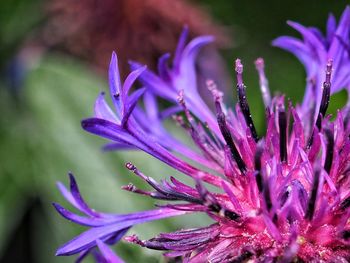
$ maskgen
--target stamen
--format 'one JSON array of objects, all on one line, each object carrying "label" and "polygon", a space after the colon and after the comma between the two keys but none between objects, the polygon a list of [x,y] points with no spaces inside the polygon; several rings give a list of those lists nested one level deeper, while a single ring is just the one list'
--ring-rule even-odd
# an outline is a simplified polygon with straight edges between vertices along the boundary
[{"label": "stamen", "polygon": [[326,158],[324,166],[324,168],[327,172],[329,174],[332,166],[334,147],[334,140],[332,131],[330,129],[326,129],[325,132],[327,139],[328,144],[327,142]]},{"label": "stamen", "polygon": [[184,90],[180,90],[179,94],[177,98],[178,102],[183,109],[183,110],[185,114],[185,119],[188,123],[188,127],[190,130],[194,130],[194,128],[196,125],[196,124],[192,115],[188,108],[187,108],[184,97]]},{"label": "stamen", "polygon": [[158,72],[162,79],[164,79],[168,81],[170,80],[170,76],[169,72],[168,61],[170,57],[170,55],[171,54],[167,53],[163,55],[158,59]]},{"label": "stamen", "polygon": [[268,183],[266,183],[264,189],[264,197],[266,205],[268,211],[270,211],[272,207],[272,203],[270,193],[270,189]]},{"label": "stamen", "polygon": [[124,237],[124,240],[131,243],[137,244],[143,247],[145,247],[145,242],[141,240],[135,235],[130,235],[132,236],[128,236]]},{"label": "stamen", "polygon": [[211,211],[218,213],[221,211],[221,206],[219,204],[213,203],[211,204],[209,204],[208,207]]},{"label": "stamen", "polygon": [[[330,83],[332,71],[332,65],[333,61],[330,59],[328,62],[326,66],[326,78],[324,83],[323,84],[323,90],[321,102],[316,122],[316,127],[321,131],[322,119],[325,115],[329,104],[330,99],[331,81]],[[313,130],[309,139],[308,140],[307,149],[310,149],[313,142],[314,136],[314,130]]]},{"label": "stamen", "polygon": [[218,124],[221,132],[227,145],[229,148],[232,155],[232,156],[236,162],[239,169],[243,174],[246,172],[246,165],[240,155],[233,141],[232,135],[231,134],[228,128],[226,123],[226,119],[225,115],[222,111],[221,106],[219,101],[216,101],[217,117]]},{"label": "stamen", "polygon": [[131,163],[132,162],[127,162],[125,165],[126,168],[131,171],[136,175],[142,179],[146,181],[148,181],[149,177],[148,177],[139,171],[136,166]]},{"label": "stamen", "polygon": [[289,185],[285,190],[286,191],[282,192],[279,198],[280,200],[280,207],[284,207],[283,206],[286,202],[289,196],[290,196],[290,192],[291,190]]},{"label": "stamen", "polygon": [[183,117],[179,115],[173,115],[172,118],[176,123],[177,124],[182,127],[185,128],[186,128],[186,125]]},{"label": "stamen", "polygon": [[196,188],[203,201],[203,205],[207,206],[207,208],[211,211],[220,215],[221,216],[226,217],[234,221],[239,221],[240,217],[240,215],[233,211],[224,208],[219,204],[214,196],[210,193],[208,191],[202,184],[199,180],[198,180],[196,184]]},{"label": "stamen", "polygon": [[283,104],[279,108],[278,120],[279,126],[280,144],[280,158],[282,162],[285,161],[287,161],[287,119]]},{"label": "stamen", "polygon": [[317,170],[314,175],[313,184],[309,200],[306,213],[305,216],[305,218],[311,221],[313,217],[315,210],[316,201],[319,184],[320,170]]},{"label": "stamen", "polygon": [[[177,100],[182,108],[185,115],[183,117],[181,116],[175,117],[175,121],[183,128],[187,131],[196,145],[201,151],[205,159],[204,161],[200,156],[196,161],[203,162],[214,162],[219,165],[223,164],[222,163],[221,153],[220,151],[221,147],[216,147],[215,136],[212,136],[211,131],[207,126],[206,128],[207,123],[197,123],[192,114],[188,108],[184,99],[184,91],[180,90]],[[216,84],[210,80],[206,82],[210,87],[211,91],[215,94],[215,100],[221,98],[220,93],[216,88]]]},{"label": "stamen", "polygon": [[275,225],[277,224],[278,218],[277,214],[275,213],[274,212],[273,219],[272,220]]},{"label": "stamen", "polygon": [[133,184],[131,183],[127,184],[129,185],[125,185],[121,187],[121,189],[131,192],[138,192],[139,189]]},{"label": "stamen", "polygon": [[208,202],[207,204],[208,209],[212,211],[213,212],[217,213],[222,216],[229,218],[230,220],[237,221],[240,219],[240,216],[236,213],[232,211],[224,209],[220,204],[216,203],[214,203],[208,204],[211,201],[206,201]]},{"label": "stamen", "polygon": [[[305,148],[310,149],[313,143],[315,134],[314,135],[314,130],[313,128],[311,135],[308,140],[307,147]],[[313,123],[310,124],[313,125]]]},{"label": "stamen", "polygon": [[258,189],[260,193],[263,191],[263,179],[261,173],[261,159],[263,151],[263,140],[261,140],[257,145],[257,146],[254,158],[255,165],[255,169],[257,172],[256,177],[255,177]]},{"label": "stamen", "polygon": [[262,58],[258,58],[255,62],[256,68],[258,72],[259,78],[260,89],[261,91],[265,107],[265,108],[269,108],[269,107],[271,103],[271,97],[269,88],[268,81],[265,74],[264,69],[264,61]]},{"label": "stamen", "polygon": [[240,217],[238,214],[232,211],[226,210],[224,210],[224,216],[234,221],[238,221]]},{"label": "stamen", "polygon": [[[164,195],[163,193],[146,191],[139,189],[134,185],[130,183],[129,184],[121,187],[124,190],[134,193],[142,195],[148,196],[155,199],[162,200],[174,201],[183,200],[183,198],[175,195],[177,194],[171,195],[172,194]],[[192,199],[190,200],[184,200],[191,202],[192,200]]]},{"label": "stamen", "polygon": [[325,115],[329,104],[330,99],[331,81],[330,83],[331,78],[332,68],[332,60],[329,60],[326,67],[326,79],[324,83],[323,84],[323,89],[322,98],[320,106],[319,113],[317,118],[316,125],[317,126],[320,131],[321,129],[321,125],[322,119]]},{"label": "stamen", "polygon": [[155,180],[151,177],[145,175],[140,171],[138,170],[136,166],[129,162],[128,161],[125,165],[127,169],[131,171],[136,175],[145,181],[153,188],[158,192],[164,195],[164,196],[168,196],[168,193],[163,190]]},{"label": "stamen", "polygon": [[242,74],[243,72],[243,66],[241,63],[240,59],[237,59],[236,62],[235,68],[237,79],[237,88],[238,98],[241,110],[244,116],[246,122],[249,127],[252,134],[252,136],[256,142],[259,140],[252,118],[247,100],[246,96],[245,89],[246,88],[243,82]]},{"label": "stamen", "polygon": [[206,82],[206,85],[208,89],[212,94],[214,98],[215,101],[218,100],[222,101],[223,93],[217,89],[217,87],[214,81],[210,79],[209,78]]}]

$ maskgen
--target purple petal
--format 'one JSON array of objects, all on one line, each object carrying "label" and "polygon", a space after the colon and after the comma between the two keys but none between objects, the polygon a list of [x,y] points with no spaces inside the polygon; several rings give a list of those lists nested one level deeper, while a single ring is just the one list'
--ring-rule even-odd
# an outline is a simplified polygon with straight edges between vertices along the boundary
[{"label": "purple petal", "polygon": [[344,52],[347,52],[344,47],[344,43],[341,42],[338,38],[342,39],[345,43],[349,45],[350,18],[350,7],[348,6],[347,6],[340,19],[337,29],[336,28],[335,35],[337,36],[332,43],[329,49],[328,56],[327,60],[328,59],[333,59],[333,67],[336,72],[342,67],[344,66],[340,64],[342,61],[343,56],[344,58]]},{"label": "purple petal", "polygon": [[82,212],[86,213],[88,215],[99,217],[100,215],[100,214],[91,209],[86,203],[82,197],[79,190],[78,186],[74,177],[72,173],[69,173],[70,183],[70,188],[72,195],[78,204]]},{"label": "purple petal", "polygon": [[108,120],[109,121],[116,123],[120,121],[111,109],[105,100],[104,95],[106,95],[102,91],[96,100],[94,109],[95,115],[95,117]]},{"label": "purple petal", "polygon": [[242,211],[242,208],[237,198],[231,189],[232,186],[228,183],[224,181],[222,182],[222,186],[224,190],[228,196],[231,202],[237,211]]},{"label": "purple petal", "polygon": [[273,46],[275,46],[286,50],[292,53],[303,63],[306,68],[307,73],[310,74],[312,69],[311,64],[312,61],[310,55],[310,48],[301,41],[300,40],[293,37],[285,36],[281,36],[283,37],[279,37],[272,42]]},{"label": "purple petal", "polygon": [[147,92],[146,94],[145,92],[144,98],[145,110],[149,118],[153,121],[159,122],[159,114],[158,107],[155,95],[149,92]]},{"label": "purple petal", "polygon": [[315,60],[316,58],[318,62],[322,63],[327,57],[326,51],[324,46],[323,44],[312,32],[302,25],[298,23],[290,21],[287,21],[288,25],[292,27],[300,33],[301,33],[305,41],[309,44],[310,44],[313,49],[312,52],[315,52],[316,57],[314,57]]},{"label": "purple petal", "polygon": [[170,54],[168,53],[166,53],[159,58],[158,63],[158,73],[161,78],[167,81],[170,81],[170,76],[169,72],[168,61],[170,57]]},{"label": "purple petal", "polygon": [[323,43],[323,45],[326,45],[326,40],[322,33],[318,28],[314,27],[309,27],[308,29],[317,37],[319,41]]},{"label": "purple petal", "polygon": [[64,185],[63,183],[59,182],[57,182],[57,188],[58,188],[60,192],[66,200],[76,208],[81,211],[80,208],[79,204],[76,201],[70,192]]},{"label": "purple petal", "polygon": [[[346,41],[348,41],[349,37],[350,25],[350,6],[347,6],[342,15],[339,21],[338,27],[337,28],[335,32],[336,35],[342,39]],[[330,48],[329,55],[330,53],[330,58],[335,55],[340,45],[341,46],[342,44],[338,42],[340,41],[334,41],[331,46]]]},{"label": "purple petal", "polygon": [[[174,84],[178,91],[185,89],[187,96],[192,95],[197,89],[196,74],[195,65],[196,57],[201,48],[209,43],[213,42],[214,38],[210,36],[201,36],[203,37],[198,37],[192,40],[186,47],[182,53],[179,65],[179,74],[174,75],[177,76],[173,80]],[[199,96],[196,92],[195,95]],[[195,99],[197,98],[192,98]]]},{"label": "purple petal", "polygon": [[128,144],[133,145],[138,148],[150,154],[159,159],[165,163],[178,170],[188,175],[193,177],[199,173],[203,176],[202,179],[207,182],[217,185],[220,184],[220,178],[211,174],[201,172],[197,169],[185,162],[176,157],[170,153],[159,144],[146,133],[141,130],[133,128],[131,137],[130,131],[126,131],[118,125],[110,122],[106,120],[95,118],[90,118],[82,121],[82,127],[86,130],[92,133],[124,144]]},{"label": "purple petal", "polygon": [[161,112],[159,113],[160,117],[161,120],[162,118],[162,120],[172,116],[177,113],[181,112],[184,109],[181,106],[177,105],[173,106],[172,106],[168,108],[167,108]]},{"label": "purple petal", "polygon": [[279,230],[272,221],[268,215],[264,214],[263,213],[263,217],[267,230],[272,237],[276,240],[280,242],[282,238]]},{"label": "purple petal", "polygon": [[187,26],[185,26],[180,36],[176,50],[174,58],[173,65],[175,69],[178,69],[181,57],[184,47],[185,47],[188,36],[189,30]]},{"label": "purple petal", "polygon": [[138,148],[142,150],[145,150],[145,146],[135,139],[127,132],[118,125],[116,124],[103,119],[95,118],[90,118],[82,121],[82,125],[83,129],[89,132],[100,136],[123,144],[128,144],[133,145]]},{"label": "purple petal", "polygon": [[129,118],[136,106],[140,98],[144,93],[145,92],[145,88],[141,88],[143,89],[139,89],[136,91],[127,99],[125,107],[123,116],[122,123],[121,125],[124,126],[127,122]]},{"label": "purple petal", "polygon": [[76,258],[75,263],[81,263],[89,254],[91,250],[87,249],[89,250],[82,251],[79,255],[77,259]]},{"label": "purple petal", "polygon": [[105,243],[109,245],[113,245],[117,243],[128,231],[131,227],[129,227],[124,229],[120,231],[119,231],[114,235],[110,236],[108,239],[104,240]]},{"label": "purple petal", "polygon": [[113,52],[112,55],[109,68],[109,79],[110,93],[113,103],[115,106],[116,110],[120,117],[120,112],[122,108],[122,102],[120,98],[122,86],[121,85],[120,77],[119,73],[118,62],[117,56],[115,52]]},{"label": "purple petal", "polygon": [[[171,84],[165,81],[160,78],[150,70],[146,69],[140,77],[140,81],[148,88],[153,92],[159,96],[169,100],[172,101],[176,101],[177,95],[178,95],[176,90],[171,86]],[[132,69],[136,69],[142,66],[141,65],[141,64],[134,62],[129,62],[131,66]]]},{"label": "purple petal", "polygon": [[109,218],[89,217],[85,217],[77,215],[64,208],[58,204],[57,203],[53,203],[53,205],[59,214],[63,217],[75,223],[86,226],[94,227],[98,227],[113,223],[115,223],[115,219],[113,218]]},{"label": "purple petal", "polygon": [[92,250],[92,254],[96,263],[106,263],[102,255],[102,254],[95,250]]},{"label": "purple petal", "polygon": [[102,151],[108,151],[125,150],[133,150],[138,149],[132,145],[131,145],[124,143],[110,143],[105,145],[104,145],[102,149],[104,150]]},{"label": "purple petal", "polygon": [[77,185],[74,177],[72,173],[69,173],[71,191],[67,191],[69,190],[60,182],[57,183],[57,188],[58,186],[59,190],[66,200],[70,203],[76,208],[80,211],[88,215],[99,217],[101,215],[100,214],[96,212],[89,208],[89,207],[85,202],[81,196]]},{"label": "purple petal", "polygon": [[123,263],[124,261],[115,254],[104,242],[99,239],[97,239],[96,242],[98,247],[106,261],[106,262],[111,263]]},{"label": "purple petal", "polygon": [[138,77],[146,70],[147,66],[143,66],[131,72],[127,77],[124,83],[122,93],[122,97],[124,103],[127,99],[127,95],[130,89]]},{"label": "purple petal", "polygon": [[343,61],[341,69],[337,72],[337,76],[334,80],[334,82],[332,88],[332,93],[335,93],[339,91],[344,88],[347,88],[349,92],[350,86],[350,76],[349,72],[350,66],[350,61],[346,63],[344,62]]},{"label": "purple petal", "polygon": [[[300,182],[299,180],[294,180],[292,183],[293,187],[293,191],[296,191],[297,193],[297,200],[300,204],[304,212],[305,212],[307,204],[308,195],[304,187]],[[295,202],[294,204],[296,204]]]},{"label": "purple petal", "polygon": [[333,14],[329,14],[329,16],[327,22],[327,40],[329,44],[331,42],[333,37],[336,30],[336,20],[334,15]]},{"label": "purple petal", "polygon": [[[104,240],[111,236],[125,229],[134,225],[165,218],[175,216],[182,215],[189,212],[183,211],[175,210],[167,208],[159,208],[161,209],[145,211],[138,213],[130,214],[130,219],[126,218],[123,220],[116,223],[104,226],[98,227],[93,228],[84,232],[61,247],[57,251],[56,255],[70,255],[78,253],[82,251],[90,248],[96,245],[96,240],[99,239]],[[143,216],[138,216],[140,214]]]}]

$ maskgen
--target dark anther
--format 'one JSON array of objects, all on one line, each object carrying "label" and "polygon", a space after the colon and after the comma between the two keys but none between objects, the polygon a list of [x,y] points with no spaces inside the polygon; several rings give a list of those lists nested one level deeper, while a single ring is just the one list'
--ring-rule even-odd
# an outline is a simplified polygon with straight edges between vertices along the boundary
[{"label": "dark anther", "polygon": [[221,208],[222,207],[218,204],[212,203],[214,204],[211,204],[207,207],[212,211],[218,213],[220,212]]},{"label": "dark anther", "polygon": [[[326,79],[324,83],[323,84],[323,89],[321,102],[316,122],[316,126],[320,131],[321,129],[322,119],[325,115],[329,104],[330,98],[331,84],[330,79],[331,81],[332,67],[332,60],[329,60],[326,67]],[[310,137],[308,140],[307,148],[310,149],[313,142],[314,131],[313,130]]]},{"label": "dark anther", "polygon": [[262,192],[264,188],[263,185],[263,179],[261,174],[260,171],[258,171],[255,177],[258,189],[260,193]]},{"label": "dark anther", "polygon": [[326,129],[325,132],[325,134],[327,138],[327,143],[326,158],[324,166],[324,168],[327,172],[329,175],[332,165],[333,158],[334,144],[334,140],[332,131],[330,129]]},{"label": "dark anther", "polygon": [[244,252],[239,256],[228,262],[231,263],[242,263],[246,261],[252,257],[253,255],[253,253],[249,251],[246,251]]},{"label": "dark anther", "polygon": [[281,161],[287,161],[287,120],[286,113],[284,110],[284,109],[279,111],[278,120],[279,125],[280,143],[280,157]]},{"label": "dark anther", "polygon": [[320,170],[317,170],[314,175],[313,184],[310,196],[307,207],[307,212],[306,210],[305,218],[311,221],[313,217],[315,209],[317,194],[319,186],[319,184]]},{"label": "dark anther", "polygon": [[131,171],[135,171],[137,169],[136,166],[135,167],[132,163],[128,162],[125,164],[125,166],[126,168]]},{"label": "dark anther", "polygon": [[295,221],[293,217],[289,212],[287,218],[289,224],[291,224]]},{"label": "dark anther", "polygon": [[278,218],[277,214],[275,213],[274,212],[273,219],[274,220],[272,220],[274,224],[277,224]]},{"label": "dark anther", "polygon": [[242,79],[243,67],[240,60],[238,58],[236,61],[236,65],[235,70],[237,74],[237,89],[238,97],[240,108],[244,116],[246,122],[249,127],[253,137],[256,142],[259,140],[251,115],[249,105],[246,97],[245,86]]},{"label": "dark anther", "polygon": [[208,192],[206,188],[202,185],[200,181],[197,181],[196,186],[196,188],[202,200],[202,204],[206,206],[211,211],[220,215],[220,216],[224,216],[232,220],[237,221],[239,220],[240,216],[236,213],[232,211],[224,209],[216,200],[214,196]]},{"label": "dark anther", "polygon": [[281,194],[279,198],[280,200],[280,207],[282,207],[284,205],[288,198],[290,194],[290,190],[289,192],[287,187],[286,191],[285,191]]},{"label": "dark anther", "polygon": [[255,177],[257,185],[259,192],[262,192],[263,190],[263,179],[261,173],[261,159],[263,151],[263,146],[262,141],[260,141],[257,146],[254,158],[255,168],[255,169],[257,172],[256,177]]},{"label": "dark anther", "polygon": [[255,170],[260,171],[261,169],[261,159],[263,152],[263,143],[258,143],[258,145],[257,145],[255,154],[254,158]]},{"label": "dark anther", "polygon": [[218,213],[222,213],[223,215],[231,220],[236,221],[238,221],[240,217],[238,214],[232,211],[228,210],[222,208],[220,204],[216,203],[213,203],[208,206],[208,208],[213,212]]},{"label": "dark anther", "polygon": [[347,240],[350,239],[350,230],[346,230],[342,232],[342,235],[343,239]]},{"label": "dark anther", "polygon": [[313,143],[314,137],[314,131],[313,129],[310,137],[309,137],[307,145],[307,149],[310,149]]},{"label": "dark anther", "polygon": [[322,119],[325,115],[329,104],[330,98],[331,82],[330,82],[332,70],[332,60],[329,60],[326,67],[326,79],[324,83],[323,84],[323,89],[322,98],[319,111],[317,118],[316,125],[317,126],[320,131],[321,129],[321,125]]},{"label": "dark anther", "polygon": [[239,220],[240,216],[236,213],[232,211],[226,210],[224,212],[224,216],[234,221],[235,221]]},{"label": "dark anther", "polygon": [[350,207],[350,196],[348,197],[342,201],[340,205],[340,209],[344,211],[348,208]]},{"label": "dark anther", "polygon": [[264,197],[266,205],[268,211],[270,211],[272,207],[272,203],[270,193],[270,189],[268,184],[266,181],[266,184],[264,188]]},{"label": "dark anther", "polygon": [[226,123],[226,119],[224,113],[223,113],[220,108],[220,111],[218,111],[217,118],[218,124],[225,141],[229,148],[233,157],[236,162],[238,167],[243,174],[246,170],[246,166],[237,149],[233,141],[232,136],[228,128]]}]

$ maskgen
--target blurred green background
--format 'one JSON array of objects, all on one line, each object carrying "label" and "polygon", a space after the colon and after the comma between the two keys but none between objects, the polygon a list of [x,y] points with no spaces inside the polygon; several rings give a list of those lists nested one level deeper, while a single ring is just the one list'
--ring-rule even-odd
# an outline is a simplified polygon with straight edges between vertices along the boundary
[{"label": "blurred green background", "polygon": [[[80,127],[80,120],[92,114],[92,106],[99,91],[107,89],[107,71],[99,69],[93,63],[58,48],[40,46],[35,40],[40,38],[41,30],[50,20],[50,15],[44,10],[51,1],[1,0],[0,5],[0,65],[1,69],[0,92],[0,262],[73,262],[72,258],[54,258],[55,249],[84,229],[61,218],[50,205],[54,201],[67,205],[54,186],[57,181],[68,182],[67,171],[72,171],[76,176],[82,192],[91,206],[101,211],[128,212],[153,208],[153,201],[121,191],[120,187],[130,182],[141,185],[123,166],[126,161],[132,161],[147,174],[160,178],[177,173],[142,153],[129,152],[105,153],[100,149],[105,141],[84,132]],[[232,48],[220,51],[227,63],[228,72],[233,76],[233,60],[239,56],[245,64],[245,80],[253,117],[261,134],[264,128],[264,112],[253,62],[260,55],[265,59],[267,76],[272,90],[285,93],[294,102],[301,100],[305,84],[305,74],[303,68],[293,56],[269,45],[273,39],[281,35],[298,35],[284,23],[289,19],[324,29],[328,13],[333,12],[338,18],[348,1],[273,1],[200,0],[189,2],[203,8],[218,23],[227,28],[233,44]],[[208,219],[196,216],[191,218],[171,219],[136,227],[132,232],[146,238],[163,231],[173,230],[179,227],[204,225]],[[158,252],[142,250],[135,246],[121,243],[116,248],[119,254],[128,262],[162,262]],[[334,112],[347,99],[343,93],[332,99],[330,112]],[[105,1],[95,1],[102,6]],[[234,98],[233,89],[230,96]]]}]

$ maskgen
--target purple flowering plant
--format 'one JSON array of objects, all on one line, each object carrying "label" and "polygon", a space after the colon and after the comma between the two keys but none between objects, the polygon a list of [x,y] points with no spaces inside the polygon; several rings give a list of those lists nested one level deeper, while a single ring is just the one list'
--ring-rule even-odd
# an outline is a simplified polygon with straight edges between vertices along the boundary
[{"label": "purple flowering plant", "polygon": [[[148,184],[150,189],[140,189],[132,184],[121,187],[125,190],[160,201],[154,209],[126,214],[110,214],[94,211],[83,199],[73,175],[69,173],[70,189],[59,183],[58,187],[65,199],[81,213],[77,214],[55,203],[55,208],[63,217],[80,225],[87,226],[87,230],[62,246],[57,251],[57,255],[65,256],[78,254],[77,263],[91,253],[98,262],[124,262],[109,247],[122,239],[146,248],[165,251],[163,256],[191,263],[206,262],[350,262],[350,104],[338,110],[334,121],[326,112],[332,94],[343,89],[350,90],[350,7],[346,7],[338,23],[332,14],[329,17],[325,36],[316,28],[303,26],[294,22],[287,22],[302,35],[302,40],[285,36],[274,40],[273,44],[294,54],[305,66],[307,77],[306,91],[302,104],[294,106],[280,95],[271,97],[264,69],[264,61],[260,57],[256,62],[266,114],[267,128],[265,134],[258,134],[252,119],[243,79],[243,65],[238,58],[235,63],[238,103],[234,109],[228,108],[223,102],[223,95],[213,81],[207,80],[207,86],[212,95],[215,113],[206,105],[198,92],[195,67],[196,57],[201,47],[213,41],[212,37],[204,36],[193,39],[186,46],[187,28],[181,35],[172,63],[168,63],[171,55],[166,54],[159,59],[158,72],[154,73],[138,63],[131,62],[132,71],[122,84],[119,76],[117,56],[113,52],[109,70],[110,95],[113,105],[109,107],[102,92],[95,102],[94,117],[82,121],[82,126],[86,131],[111,140],[105,147],[112,150],[133,149],[142,150],[193,179],[194,185],[186,184],[173,177],[159,182],[143,173],[130,162],[125,167]],[[143,240],[134,235],[126,236],[129,229],[135,225],[151,221],[194,213],[206,213],[213,222],[210,226],[159,234],[148,240]],[[197,149],[191,149],[169,133],[162,122],[170,117],[186,131]],[[131,92],[131,88],[137,79],[144,87]],[[162,109],[158,104],[159,98],[168,101],[169,107]],[[195,165],[188,163],[189,158]]]}]

